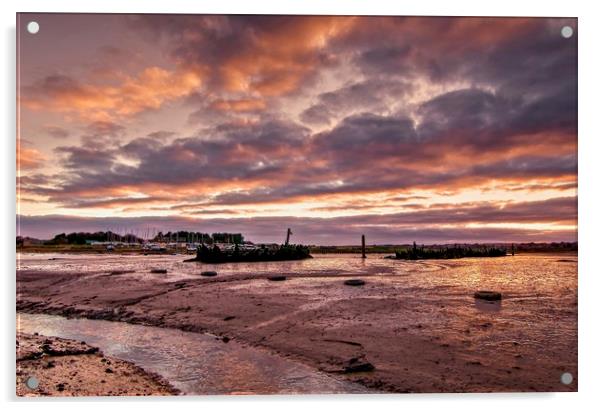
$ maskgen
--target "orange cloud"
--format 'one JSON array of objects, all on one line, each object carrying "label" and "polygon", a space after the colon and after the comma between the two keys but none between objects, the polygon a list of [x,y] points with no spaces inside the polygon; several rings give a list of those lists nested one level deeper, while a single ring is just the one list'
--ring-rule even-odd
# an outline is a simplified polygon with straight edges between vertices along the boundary
[{"label": "orange cloud", "polygon": [[275,96],[282,95],[295,90],[299,85],[302,79],[316,69],[320,58],[318,51],[324,50],[330,41],[347,32],[353,26],[356,17],[329,17],[315,16],[298,19],[294,19],[278,28],[257,33],[254,47],[225,61],[220,69],[221,78],[227,90],[241,92],[258,92],[264,96]]},{"label": "orange cloud", "polygon": [[17,161],[17,170],[34,169],[40,167],[45,159],[44,155],[35,149],[29,148],[21,148],[20,144],[17,144],[17,149],[16,153]]},{"label": "orange cloud", "polygon": [[107,120],[115,116],[129,116],[148,109],[157,109],[164,103],[187,95],[202,84],[202,76],[199,70],[182,70],[168,71],[159,67],[150,67],[145,69],[136,76],[124,76],[120,78],[121,83],[117,85],[98,85],[86,83],[80,83],[69,77],[61,76],[51,76],[32,86],[25,88],[21,103],[26,107],[36,110],[48,110],[69,113],[74,113],[91,120]]}]

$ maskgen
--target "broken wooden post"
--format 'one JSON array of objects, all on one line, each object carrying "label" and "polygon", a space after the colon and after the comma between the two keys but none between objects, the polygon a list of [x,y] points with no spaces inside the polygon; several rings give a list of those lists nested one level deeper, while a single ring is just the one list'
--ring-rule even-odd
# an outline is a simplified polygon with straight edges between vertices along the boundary
[{"label": "broken wooden post", "polygon": [[515,250],[513,242],[512,244],[512,256],[516,255],[515,254]]},{"label": "broken wooden post", "polygon": [[288,247],[290,239],[290,234],[291,236],[292,232],[290,228],[288,228],[287,231],[287,235],[285,245],[287,245]]},{"label": "broken wooden post", "polygon": [[366,258],[366,252],[365,239],[365,235],[362,235],[362,258]]}]

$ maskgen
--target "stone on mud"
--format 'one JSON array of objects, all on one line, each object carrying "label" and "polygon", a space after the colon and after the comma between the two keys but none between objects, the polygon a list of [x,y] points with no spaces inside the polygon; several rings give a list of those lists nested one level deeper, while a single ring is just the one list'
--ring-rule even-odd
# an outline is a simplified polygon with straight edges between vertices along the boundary
[{"label": "stone on mud", "polygon": [[135,270],[114,270],[110,272],[110,275],[120,275],[130,273],[135,273]]},{"label": "stone on mud", "polygon": [[204,271],[199,275],[207,277],[212,277],[217,276],[217,272],[213,271]]},{"label": "stone on mud", "polygon": [[502,294],[498,292],[492,291],[478,291],[474,293],[474,298],[490,301],[498,301],[502,299]]},{"label": "stone on mud", "polygon": [[344,373],[348,373],[365,372],[372,371],[376,368],[371,363],[361,358],[352,358],[344,368]]},{"label": "stone on mud", "polygon": [[363,286],[365,283],[365,281],[360,279],[349,279],[344,282],[345,285],[352,286]]}]

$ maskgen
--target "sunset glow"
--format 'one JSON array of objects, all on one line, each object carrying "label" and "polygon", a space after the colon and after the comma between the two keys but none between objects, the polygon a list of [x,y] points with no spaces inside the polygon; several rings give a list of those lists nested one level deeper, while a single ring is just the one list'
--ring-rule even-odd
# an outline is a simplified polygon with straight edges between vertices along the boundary
[{"label": "sunset glow", "polygon": [[[18,210],[20,235],[47,238],[61,232],[114,229],[141,230],[150,228],[240,232],[256,243],[278,241],[291,226],[295,241],[312,244],[350,244],[365,233],[370,243],[400,243],[577,241],[577,20],[544,18],[457,18],[381,17],[20,14],[19,34]],[[30,36],[24,27],[30,19],[40,22],[40,34]],[[559,30],[570,23],[576,35],[563,39]],[[78,27],[86,27],[85,35],[73,36]]]}]

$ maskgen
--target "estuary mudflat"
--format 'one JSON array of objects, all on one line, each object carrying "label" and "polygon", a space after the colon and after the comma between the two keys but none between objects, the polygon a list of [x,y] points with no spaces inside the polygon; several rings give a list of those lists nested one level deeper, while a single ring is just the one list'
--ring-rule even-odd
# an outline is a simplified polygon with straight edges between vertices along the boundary
[{"label": "estuary mudflat", "polygon": [[[62,255],[63,260],[49,260],[48,255],[21,255],[17,275],[18,311],[107,320],[208,334],[254,348],[259,348],[312,369],[334,379],[378,391],[403,392],[466,391],[573,391],[577,389],[577,259],[575,254],[516,255],[501,258],[416,261],[397,261],[374,255],[364,260],[355,255],[336,255],[330,254],[303,261],[214,265],[182,262],[182,256],[126,256]],[[492,290],[502,293],[503,300],[491,303],[473,298],[475,290]],[[245,391],[271,393],[282,391],[275,384],[270,388],[251,387]],[[344,286],[344,280],[358,278],[366,281],[364,286]],[[572,384],[560,384],[560,375],[566,372],[573,374]],[[149,273],[149,266],[168,269],[166,275],[154,275]],[[287,276],[285,281],[268,281],[275,273]],[[215,277],[202,277],[199,273],[210,270],[218,272]],[[116,275],[109,273],[118,267],[127,272]],[[70,268],[70,259],[75,259],[80,269]],[[355,391],[348,386],[335,392]]]}]

